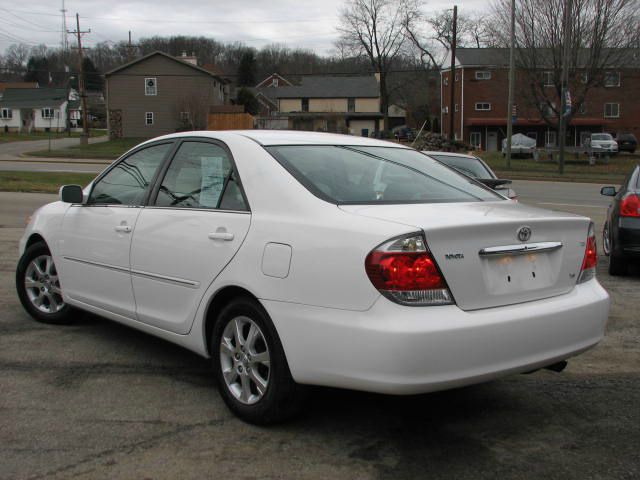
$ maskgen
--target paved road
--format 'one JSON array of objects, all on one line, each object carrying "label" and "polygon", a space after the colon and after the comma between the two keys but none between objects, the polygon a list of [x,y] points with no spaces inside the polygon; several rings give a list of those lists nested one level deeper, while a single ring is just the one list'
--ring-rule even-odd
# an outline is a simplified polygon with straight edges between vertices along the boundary
[{"label": "paved road", "polygon": [[[90,315],[79,317],[75,325],[60,327],[41,325],[27,318],[15,296],[13,281],[17,246],[25,215],[56,196],[0,193],[0,479],[100,479],[104,478],[167,479],[237,478],[248,479],[387,479],[640,479],[640,315],[637,308],[640,275],[613,279],[606,274],[605,259],[599,259],[598,276],[613,298],[607,336],[601,345],[572,361],[562,374],[546,372],[515,376],[486,384],[441,393],[411,397],[391,397],[325,389],[314,389],[305,414],[293,423],[266,429],[243,424],[228,412],[215,389],[207,361],[166,342]],[[562,187],[552,183],[536,194],[534,183],[515,186],[530,203],[547,203],[551,191]],[[576,188],[576,205],[597,201],[591,187]],[[600,218],[605,207],[589,208],[588,212]],[[564,206],[567,211],[583,213],[585,206]]]}]

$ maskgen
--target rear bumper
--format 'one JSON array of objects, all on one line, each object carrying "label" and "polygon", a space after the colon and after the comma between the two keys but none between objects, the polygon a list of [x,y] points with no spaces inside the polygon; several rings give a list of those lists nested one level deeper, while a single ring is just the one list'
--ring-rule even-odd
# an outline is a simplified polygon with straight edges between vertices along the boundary
[{"label": "rear bumper", "polygon": [[614,232],[614,254],[620,256],[640,257],[640,218],[628,217],[620,217],[618,221],[618,226]]},{"label": "rear bumper", "polygon": [[595,279],[575,287],[569,294],[533,302],[469,312],[462,311],[456,306],[424,307],[409,307],[397,305],[381,297],[369,311],[357,312],[268,301],[263,302],[279,333],[294,379],[300,383],[328,386],[393,394],[416,394],[481,382],[508,374],[532,370],[575,355],[597,344],[603,337],[609,309],[609,296]]}]

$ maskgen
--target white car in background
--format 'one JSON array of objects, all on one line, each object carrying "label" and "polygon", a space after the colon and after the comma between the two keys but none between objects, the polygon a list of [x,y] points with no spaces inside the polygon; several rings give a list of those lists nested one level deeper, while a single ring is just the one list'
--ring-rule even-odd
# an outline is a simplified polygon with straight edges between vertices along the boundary
[{"label": "white car in background", "polygon": [[21,240],[16,282],[22,306],[37,320],[50,323],[71,322],[75,309],[88,311],[160,337],[211,358],[214,375],[226,404],[245,421],[264,424],[282,420],[300,408],[304,385],[319,385],[393,394],[414,394],[466,385],[549,366],[560,368],[565,360],[594,346],[603,338],[610,297],[595,279],[596,251],[594,226],[588,218],[530,207],[513,202],[415,150],[391,143],[352,136],[298,132],[252,130],[191,132],[168,135],[147,141],[125,154],[84,189],[72,185],[61,187],[61,200],[42,207],[32,217]]},{"label": "white car in background", "polygon": [[600,154],[614,154],[618,153],[618,144],[611,134],[607,133],[592,133],[590,137],[587,142],[587,146],[595,153]]}]

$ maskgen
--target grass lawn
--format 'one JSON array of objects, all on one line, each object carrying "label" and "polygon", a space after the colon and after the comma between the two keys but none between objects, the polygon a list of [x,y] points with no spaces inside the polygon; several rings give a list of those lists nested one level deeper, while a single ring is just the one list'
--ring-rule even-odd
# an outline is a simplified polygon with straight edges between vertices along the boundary
[{"label": "grass lawn", "polygon": [[30,155],[39,157],[60,158],[102,159],[107,159],[112,160],[117,158],[126,151],[147,139],[135,138],[128,138],[124,139],[118,139],[86,145],[76,145],[67,148],[49,151],[44,150],[27,153]]},{"label": "grass lawn", "polygon": [[563,175],[558,174],[558,165],[556,161],[547,159],[545,154],[541,154],[541,158],[537,163],[531,158],[512,158],[511,169],[507,169],[505,159],[500,152],[482,152],[477,155],[484,159],[499,177],[517,179],[538,179],[543,180],[606,183],[620,184],[636,164],[640,163],[640,155],[635,155],[624,153],[611,157],[607,163],[602,159],[597,159],[595,165],[589,165],[588,156],[580,155],[576,158],[575,154],[568,154],[565,161],[565,170]]},{"label": "grass lawn", "polygon": [[82,186],[86,185],[95,178],[97,174],[58,172],[40,172],[0,171],[0,191],[25,192],[58,193],[60,186],[67,184],[77,184]]},{"label": "grass lawn", "polygon": [[[44,140],[48,139],[50,135],[52,139],[61,138],[65,138],[69,136],[69,133],[59,132],[51,132],[51,134],[44,132],[18,133],[13,132],[7,133],[0,131],[0,144],[3,143],[21,141]],[[107,135],[107,130],[97,130],[93,129],[89,131],[91,137],[97,137]],[[72,132],[70,136],[73,137],[80,137],[80,132]]]}]

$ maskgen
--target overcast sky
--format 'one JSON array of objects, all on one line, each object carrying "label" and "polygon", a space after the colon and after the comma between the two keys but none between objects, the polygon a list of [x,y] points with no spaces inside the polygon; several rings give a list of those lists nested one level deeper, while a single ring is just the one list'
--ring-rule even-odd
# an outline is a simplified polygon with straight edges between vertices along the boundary
[{"label": "overcast sky", "polygon": [[[68,29],[75,29],[75,13],[80,13],[81,30],[91,29],[91,33],[84,36],[84,42],[88,47],[98,42],[126,40],[131,29],[134,42],[140,37],[179,35],[203,35],[224,42],[239,41],[258,48],[270,43],[280,43],[292,47],[309,48],[320,54],[328,54],[337,35],[335,27],[338,23],[338,13],[345,0],[118,0],[66,0]],[[50,47],[60,46],[62,21],[61,10],[63,0],[32,0],[23,3],[15,0],[0,0],[0,52],[12,43],[45,44]],[[477,0],[469,0],[458,3],[460,11],[476,11],[485,8],[489,1]],[[433,1],[425,4],[425,10],[440,10],[453,6],[449,1]]]}]

